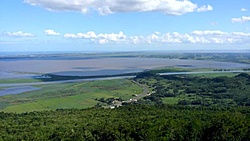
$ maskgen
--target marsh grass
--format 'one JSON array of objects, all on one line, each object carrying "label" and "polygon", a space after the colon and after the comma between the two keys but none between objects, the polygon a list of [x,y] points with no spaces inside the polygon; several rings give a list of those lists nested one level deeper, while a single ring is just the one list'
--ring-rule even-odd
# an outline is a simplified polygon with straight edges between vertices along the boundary
[{"label": "marsh grass", "polygon": [[7,103],[0,107],[2,111],[9,112],[18,112],[16,113],[34,111],[49,110],[75,108],[79,108],[77,109],[92,107],[96,105],[99,102],[98,99],[103,98],[105,99],[110,98],[120,98],[124,100],[131,99],[133,94],[138,94],[142,92],[142,88],[134,83],[127,79],[117,79],[119,80],[114,80],[94,81],[78,83],[66,83],[47,85],[37,86],[42,89],[36,91],[28,92],[21,94],[4,96],[0,98],[0,103]]}]

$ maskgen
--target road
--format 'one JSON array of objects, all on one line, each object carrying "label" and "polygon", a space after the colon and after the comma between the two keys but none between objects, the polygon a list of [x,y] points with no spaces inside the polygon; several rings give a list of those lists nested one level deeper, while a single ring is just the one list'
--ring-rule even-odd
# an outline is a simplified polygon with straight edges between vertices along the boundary
[{"label": "road", "polygon": [[[148,88],[148,86],[141,84],[139,82],[132,80],[132,82],[140,86],[141,88],[142,86],[143,91],[142,93],[137,95],[138,96],[135,96],[129,100],[125,101],[115,101],[117,102],[113,105],[109,105],[112,107],[113,106],[118,107],[122,105],[124,103],[130,103],[135,102],[142,98],[151,94]],[[250,71],[236,70],[232,71],[210,71],[194,72],[173,72],[163,73],[159,73],[159,75],[171,75],[186,74],[200,74],[204,73],[205,74],[214,73],[218,73],[233,72],[250,72]]]},{"label": "road", "polygon": [[132,80],[132,82],[140,86],[140,88],[141,86],[143,90],[142,93],[141,93],[136,96],[135,96],[129,100],[125,101],[120,101],[116,100],[115,103],[109,106],[111,108],[122,106],[123,103],[130,103],[135,102],[142,98],[146,96],[148,96],[149,92],[149,90],[147,86],[139,83],[139,82]]},{"label": "road", "polygon": [[140,86],[141,88],[142,86],[143,92],[142,93],[138,95],[131,99],[138,100],[148,95],[149,94],[149,90],[147,86],[139,83],[139,82],[132,80],[132,82]]},{"label": "road", "polygon": [[[30,86],[47,85],[52,84],[67,83],[84,82],[101,80],[105,80],[120,79],[130,78],[134,78],[136,76],[121,76],[117,77],[113,77],[97,78],[82,79],[68,80],[57,81],[41,82],[20,83],[10,83],[0,84],[0,87],[13,87],[13,90],[17,91],[16,90],[17,88],[15,87],[25,86],[23,87]],[[120,102],[119,100],[117,104],[116,105],[118,108],[120,104],[121,106],[123,102],[125,103],[129,103],[134,102],[150,94],[150,92],[147,86],[133,80],[132,80],[133,82],[141,87],[142,87],[143,91],[141,94],[139,94],[136,96],[127,101]],[[250,71],[236,70],[232,71],[210,71],[192,72],[173,72],[163,73],[159,73],[159,75],[170,75],[187,74],[200,74],[205,73],[203,74],[216,73],[234,72],[250,72]],[[7,88],[0,91],[1,92],[6,93],[5,90],[9,91],[12,89]],[[23,91],[23,88],[19,88],[22,89]]]}]

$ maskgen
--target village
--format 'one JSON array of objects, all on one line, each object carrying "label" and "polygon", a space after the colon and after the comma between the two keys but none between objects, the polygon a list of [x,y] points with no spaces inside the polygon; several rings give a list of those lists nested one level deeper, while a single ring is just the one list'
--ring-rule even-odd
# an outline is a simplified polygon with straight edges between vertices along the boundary
[{"label": "village", "polygon": [[138,100],[143,98],[144,97],[149,96],[154,93],[154,91],[150,92],[149,88],[147,88],[149,87],[143,84],[140,84],[140,83],[134,80],[132,80],[132,82],[140,86],[140,88],[141,86],[143,90],[142,93],[138,94],[133,94],[133,98],[130,99],[126,101],[120,101],[116,99],[113,101],[112,100],[112,104],[108,106],[110,107],[109,108],[113,109],[127,104],[137,102]]}]

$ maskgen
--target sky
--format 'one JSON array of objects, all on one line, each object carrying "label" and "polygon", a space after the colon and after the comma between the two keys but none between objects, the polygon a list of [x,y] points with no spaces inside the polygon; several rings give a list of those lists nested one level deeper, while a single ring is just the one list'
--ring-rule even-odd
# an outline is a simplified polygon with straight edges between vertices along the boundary
[{"label": "sky", "polygon": [[250,50],[250,0],[0,0],[0,52],[14,52],[43,51],[47,52],[52,51],[135,51],[158,50]]}]

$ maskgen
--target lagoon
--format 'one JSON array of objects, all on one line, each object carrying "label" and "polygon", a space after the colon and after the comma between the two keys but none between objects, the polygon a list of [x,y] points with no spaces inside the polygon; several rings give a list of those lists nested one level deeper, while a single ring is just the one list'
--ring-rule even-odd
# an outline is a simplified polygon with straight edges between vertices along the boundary
[{"label": "lagoon", "polygon": [[[193,68],[203,68],[226,69],[233,69],[250,68],[250,64],[237,63],[227,62],[207,61],[201,60],[190,60],[176,59],[154,58],[127,57],[110,57],[100,58],[100,57],[84,59],[85,58],[63,59],[54,59],[49,57],[43,60],[39,59],[29,59],[21,60],[16,59],[9,61],[11,60],[0,59],[0,79],[9,78],[24,77],[28,77],[35,76],[41,74],[53,74],[71,76],[88,76],[111,75],[129,73],[136,72],[140,72],[145,70],[163,67],[183,67],[187,66]],[[9,75],[2,75],[7,74]]]}]

